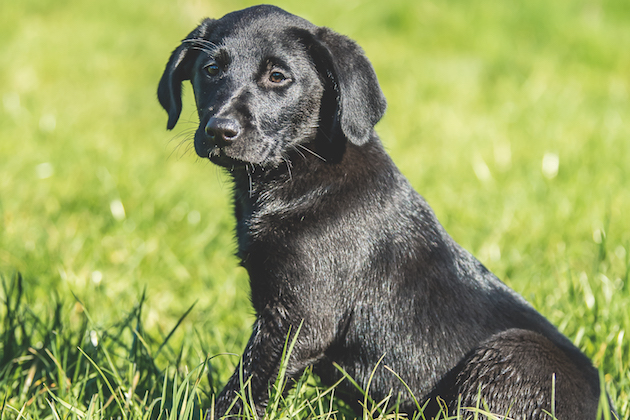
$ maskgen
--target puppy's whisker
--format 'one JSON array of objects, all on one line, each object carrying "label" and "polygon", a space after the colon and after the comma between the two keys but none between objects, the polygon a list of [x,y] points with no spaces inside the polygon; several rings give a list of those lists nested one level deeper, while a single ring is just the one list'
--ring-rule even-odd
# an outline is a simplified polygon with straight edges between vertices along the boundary
[{"label": "puppy's whisker", "polygon": [[310,153],[324,162],[326,162],[326,159],[321,156],[303,145],[298,143],[297,146]]},{"label": "puppy's whisker", "polygon": [[252,173],[254,170],[254,166],[255,165],[251,164],[252,169],[251,172],[248,165],[245,166],[247,175],[248,177],[248,189],[249,197],[251,198],[253,195],[253,188]]},{"label": "puppy's whisker", "polygon": [[199,50],[211,54],[215,52],[218,48],[217,45],[207,40],[199,38],[194,38],[192,39],[186,39],[182,41],[182,44],[191,44],[191,48]]},{"label": "puppy's whisker", "polygon": [[205,45],[211,48],[218,48],[217,44],[211,41],[201,38],[189,38],[191,39],[186,39],[181,42],[184,43],[195,43]]},{"label": "puppy's whisker", "polygon": [[193,144],[192,140],[194,139],[194,135],[195,129],[186,129],[174,136],[169,140],[169,144],[175,141],[178,141],[178,143],[171,151],[169,158],[173,156],[175,152],[181,150],[182,146],[187,145],[185,150],[178,156],[181,158],[192,149]]},{"label": "puppy's whisker", "polygon": [[317,126],[312,128],[317,128],[317,131],[323,135],[330,143],[331,139],[328,135],[327,135],[325,131],[320,128],[322,127]]},{"label": "puppy's whisker", "polygon": [[182,139],[180,138],[185,137],[185,141],[193,137],[190,136],[193,135],[196,130],[196,128],[191,128],[183,130],[172,137],[169,141],[169,143],[175,140]]},{"label": "puppy's whisker", "polygon": [[204,52],[208,54],[212,54],[216,51],[214,50],[210,50],[206,48],[198,46],[192,46],[191,49],[198,50]]},{"label": "puppy's whisker", "polygon": [[295,145],[291,145],[291,148],[297,152],[295,153],[297,153],[302,156],[303,159],[306,159],[306,157]]},{"label": "puppy's whisker", "polygon": [[292,166],[290,160],[284,156],[282,156],[282,158],[285,163],[287,167],[287,169],[289,176],[289,181],[292,181],[292,177],[291,166]]}]

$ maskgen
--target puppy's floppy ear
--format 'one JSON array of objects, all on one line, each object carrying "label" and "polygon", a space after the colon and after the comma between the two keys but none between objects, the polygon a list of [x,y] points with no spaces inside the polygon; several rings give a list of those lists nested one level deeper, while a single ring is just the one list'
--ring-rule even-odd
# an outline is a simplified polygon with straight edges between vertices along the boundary
[{"label": "puppy's floppy ear", "polygon": [[168,118],[167,129],[172,129],[176,124],[179,118],[182,108],[181,94],[182,82],[190,79],[190,64],[196,55],[195,52],[208,47],[203,45],[208,43],[202,38],[208,34],[212,25],[215,20],[209,19],[205,19],[196,29],[192,31],[172,53],[159,83],[157,94],[159,101],[162,106],[168,113]]},{"label": "puppy's floppy ear", "polygon": [[374,69],[361,48],[354,41],[327,28],[321,27],[316,30],[314,34],[318,45],[312,46],[312,52],[316,67],[325,80],[327,85],[333,88],[336,94],[336,109],[333,115],[321,115],[322,120],[333,118],[328,124],[332,130],[339,127],[348,140],[357,145],[362,145],[369,140],[374,126],[382,117],[386,109],[386,100],[380,88]]}]

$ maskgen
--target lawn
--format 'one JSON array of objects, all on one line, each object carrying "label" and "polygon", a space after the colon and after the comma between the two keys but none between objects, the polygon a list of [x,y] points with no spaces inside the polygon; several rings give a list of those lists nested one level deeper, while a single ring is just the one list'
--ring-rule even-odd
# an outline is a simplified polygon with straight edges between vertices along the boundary
[{"label": "lawn", "polygon": [[[189,86],[180,123],[173,132],[166,132],[166,115],[156,100],[156,86],[169,54],[203,16],[215,17],[254,4],[246,1],[168,0],[0,0],[0,298],[0,419],[146,418],[159,410],[174,416],[177,401],[194,417],[229,376],[247,339],[253,319],[246,274],[235,259],[229,181],[219,168],[195,156],[191,140],[196,118]],[[604,373],[604,381],[622,419],[630,419],[630,4],[625,0],[519,0],[510,2],[449,0],[331,1],[309,2],[285,0],[274,4],[358,40],[374,65],[390,107],[377,129],[389,153],[417,190],[427,199],[450,234],[554,323],[589,356]],[[318,392],[311,377],[292,404],[318,400]],[[325,401],[302,416],[326,412]],[[197,381],[201,381],[195,398],[184,392]]]}]

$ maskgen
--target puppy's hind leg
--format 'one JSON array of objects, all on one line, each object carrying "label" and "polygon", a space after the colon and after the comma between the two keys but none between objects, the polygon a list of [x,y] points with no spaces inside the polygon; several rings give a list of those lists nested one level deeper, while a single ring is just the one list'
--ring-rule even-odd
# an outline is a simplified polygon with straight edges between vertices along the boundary
[{"label": "puppy's hind leg", "polygon": [[600,394],[598,373],[587,358],[568,342],[560,346],[535,331],[512,329],[494,335],[468,354],[439,384],[434,395],[445,400],[451,413],[456,413],[458,406],[463,410],[474,407],[514,419],[550,419],[552,413],[560,420],[595,419]]}]

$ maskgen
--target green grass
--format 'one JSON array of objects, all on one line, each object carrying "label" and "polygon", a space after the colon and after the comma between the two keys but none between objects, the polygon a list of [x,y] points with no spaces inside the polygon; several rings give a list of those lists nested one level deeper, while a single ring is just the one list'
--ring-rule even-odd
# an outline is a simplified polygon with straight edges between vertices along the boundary
[{"label": "green grass", "polygon": [[[230,185],[219,169],[195,157],[190,140],[195,118],[191,92],[187,89],[182,120],[173,133],[165,132],[166,116],[156,101],[155,89],[169,53],[200,19],[252,4],[244,1],[158,1],[0,0],[0,272],[4,284],[0,314],[0,419],[139,418],[162,412],[163,419],[194,403],[193,414],[211,401],[212,390],[220,387],[230,374],[240,353],[249,334],[252,318],[246,274],[234,257],[233,223],[229,201]],[[626,0],[480,1],[299,2],[286,0],[275,4],[357,39],[372,60],[389,103],[387,114],[377,127],[387,149],[414,186],[427,198],[448,231],[571,338],[605,373],[604,380],[622,419],[630,419],[630,189],[630,4]],[[320,399],[311,379],[291,404],[305,404],[304,417],[329,416],[328,394]],[[198,393],[190,399],[199,376]]]}]

